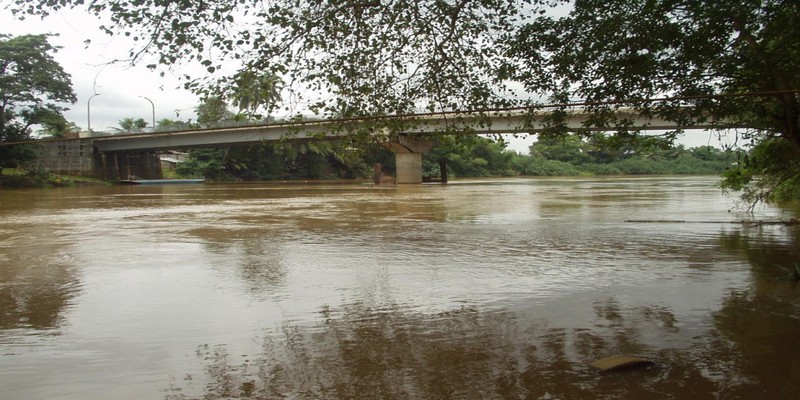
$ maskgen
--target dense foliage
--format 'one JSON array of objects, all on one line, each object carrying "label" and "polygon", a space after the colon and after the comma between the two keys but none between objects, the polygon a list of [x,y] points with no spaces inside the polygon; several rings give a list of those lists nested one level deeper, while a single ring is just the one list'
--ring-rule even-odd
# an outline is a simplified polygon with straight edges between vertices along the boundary
[{"label": "dense foliage", "polygon": [[759,142],[740,163],[740,167],[725,172],[725,188],[741,192],[743,199],[753,205],[760,201],[764,201],[782,204],[800,204],[800,148],[790,145],[787,141],[776,138],[772,138]]},{"label": "dense foliage", "polygon": [[[221,181],[238,180],[252,181],[273,180],[298,180],[347,179],[362,179],[371,177],[373,162],[390,161],[391,155],[388,150],[376,149],[356,151],[343,143],[323,142],[301,142],[295,143],[265,144],[225,149],[199,149],[190,151],[188,160],[177,165],[176,172],[183,177],[204,177],[208,179]],[[392,170],[389,163],[387,171]]]},{"label": "dense foliage", "polygon": [[582,174],[605,175],[706,174],[719,174],[732,168],[744,154],[740,152],[724,151],[712,146],[704,146],[688,149],[681,145],[647,146],[636,146],[624,151],[609,152],[604,142],[607,138],[596,135],[588,140],[576,140],[574,136],[561,140],[541,140],[531,146],[531,156],[522,172],[526,175],[578,175]]},{"label": "dense foliage", "polygon": [[[665,116],[677,121],[723,121],[725,125],[740,127],[737,133],[754,147],[754,153],[764,155],[752,164],[742,163],[740,171],[729,173],[723,187],[742,191],[748,199],[791,200],[800,190],[796,156],[800,147],[800,27],[800,2],[789,0],[728,0],[706,1],[666,0],[583,0],[573,2],[571,11],[564,17],[543,17],[528,21],[504,45],[512,61],[507,70],[509,78],[522,82],[529,90],[547,89],[563,98],[578,98],[589,103],[595,112],[594,125],[616,126],[625,121],[615,121],[613,111],[619,107],[634,106],[642,113]],[[670,101],[650,101],[659,97],[669,97]],[[777,149],[764,153],[763,148]]]},{"label": "dense foliage", "polygon": [[[352,179],[370,177],[373,163],[386,163],[388,167],[393,166],[393,157],[389,151],[379,146],[361,143],[356,148],[349,141],[331,142],[320,141],[296,142],[287,141],[283,143],[269,143],[220,149],[197,149],[190,152],[189,160],[178,164],[175,171],[180,175],[186,177],[201,177],[214,180],[282,180],[305,179]],[[212,96],[204,98],[196,108],[198,118],[196,123],[167,120],[160,120],[156,129],[187,128],[196,128],[225,125],[249,120],[249,116],[260,107],[275,100],[274,96],[261,96],[272,93],[270,87],[278,83],[271,80],[265,85],[262,77],[256,82],[257,90],[265,89],[263,93],[250,99],[247,107],[243,107],[241,95],[232,98],[241,111],[237,114],[230,111],[225,100],[220,97]],[[242,93],[241,88],[237,87],[235,93]]]},{"label": "dense foliage", "polygon": [[[71,85],[70,77],[52,57],[57,48],[49,44],[47,35],[28,35],[13,37],[0,33],[0,143],[17,142],[31,140],[32,126],[41,125],[53,135],[60,135],[70,127],[62,114],[64,103],[74,103],[76,98]],[[13,167],[35,156],[35,151],[28,146],[14,146],[12,147],[0,147],[0,167]]]},{"label": "dense foliage", "polygon": [[125,133],[140,133],[144,131],[148,124],[143,118],[134,118],[129,117],[121,119],[118,123],[118,127],[111,128],[118,132]]}]

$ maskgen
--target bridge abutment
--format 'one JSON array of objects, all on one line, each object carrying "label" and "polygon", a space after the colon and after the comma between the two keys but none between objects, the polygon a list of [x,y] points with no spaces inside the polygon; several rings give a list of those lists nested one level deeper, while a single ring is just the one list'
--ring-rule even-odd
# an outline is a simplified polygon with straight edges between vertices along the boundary
[{"label": "bridge abutment", "polygon": [[42,142],[36,145],[38,149],[38,157],[27,168],[40,169],[59,174],[97,177],[95,172],[94,153],[94,146],[91,139],[82,139],[76,140],[63,140]]},{"label": "bridge abutment", "polygon": [[84,139],[72,139],[45,141],[37,144],[38,152],[38,158],[27,168],[40,168],[52,173],[68,175],[86,176],[110,180],[127,179],[132,176],[148,179],[160,179],[162,175],[161,164],[155,152],[100,152],[96,150],[93,139],[86,138]]}]

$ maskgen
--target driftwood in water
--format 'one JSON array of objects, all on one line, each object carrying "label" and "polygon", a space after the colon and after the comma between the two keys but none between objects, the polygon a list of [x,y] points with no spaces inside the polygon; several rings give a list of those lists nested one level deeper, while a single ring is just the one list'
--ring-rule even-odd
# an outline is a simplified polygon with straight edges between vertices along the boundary
[{"label": "driftwood in water", "polygon": [[607,357],[590,363],[589,365],[603,372],[624,369],[640,367],[646,367],[654,364],[654,362],[648,359],[642,357],[626,355],[614,355],[616,356]]},{"label": "driftwood in water", "polygon": [[700,224],[737,224],[754,226],[769,225],[778,225],[791,226],[800,224],[799,220],[793,218],[788,220],[766,221],[746,221],[742,220],[738,221],[722,221],[700,220],[701,221],[683,220],[625,220],[628,223],[682,223],[693,224],[691,223]]}]

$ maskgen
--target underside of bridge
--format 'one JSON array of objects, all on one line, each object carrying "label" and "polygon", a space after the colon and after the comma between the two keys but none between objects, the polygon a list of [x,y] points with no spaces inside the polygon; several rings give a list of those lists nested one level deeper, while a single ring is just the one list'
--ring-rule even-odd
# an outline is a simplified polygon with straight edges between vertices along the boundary
[{"label": "underside of bridge", "polygon": [[[114,180],[139,178],[144,179],[159,179],[163,177],[161,165],[155,152],[135,152],[127,151],[99,152],[95,151],[94,156],[94,162],[93,175],[103,179]],[[422,155],[433,147],[431,140],[403,137],[402,136],[386,143],[386,147],[390,149],[395,154],[396,172],[396,184],[422,184]]]},{"label": "underside of bridge", "polygon": [[109,180],[142,179],[161,179],[163,176],[160,162],[158,156],[153,152],[119,152],[101,153],[97,152],[94,157],[95,165],[95,173],[98,177]]},{"label": "underside of bridge", "polygon": [[[55,173],[90,176],[108,180],[143,179],[159,179],[163,177],[161,166],[156,150],[125,150],[103,151],[94,140],[87,138],[77,140],[61,140],[42,143],[40,147],[40,156],[37,162],[38,166]],[[386,142],[385,146],[395,154],[397,184],[422,184],[422,155],[432,149],[433,143],[426,139],[401,136]]]}]

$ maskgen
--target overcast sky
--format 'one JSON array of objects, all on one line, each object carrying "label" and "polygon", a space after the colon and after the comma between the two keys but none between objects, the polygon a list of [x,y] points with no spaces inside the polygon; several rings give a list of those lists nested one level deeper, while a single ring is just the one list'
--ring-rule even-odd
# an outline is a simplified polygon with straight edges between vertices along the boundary
[{"label": "overcast sky", "polygon": [[[177,119],[176,110],[180,110],[180,119],[195,119],[194,109],[198,101],[196,96],[179,88],[180,82],[173,76],[160,77],[159,73],[150,71],[143,67],[131,67],[123,63],[107,64],[113,60],[124,59],[130,48],[130,43],[123,38],[109,37],[97,28],[102,24],[96,17],[82,12],[66,11],[55,13],[44,20],[30,17],[24,21],[15,20],[6,10],[0,13],[0,32],[13,35],[51,33],[60,35],[50,39],[50,43],[63,47],[54,57],[70,75],[78,100],[66,113],[66,118],[83,129],[87,129],[88,119],[87,101],[95,92],[101,94],[91,99],[91,126],[93,130],[105,130],[118,125],[119,120],[127,117],[144,118],[150,125],[154,108],[156,120],[166,118]],[[83,42],[90,38],[93,42],[87,47]],[[154,107],[143,97],[151,99]]]},{"label": "overcast sky", "polygon": [[[181,88],[181,84],[174,74],[161,77],[158,72],[151,71],[143,67],[132,67],[124,63],[108,64],[112,60],[125,59],[132,44],[124,37],[109,37],[97,28],[103,23],[92,15],[79,11],[66,10],[55,13],[43,20],[33,17],[20,21],[12,17],[8,11],[4,10],[0,14],[0,32],[13,35],[51,33],[60,35],[51,39],[51,44],[63,47],[54,57],[70,75],[78,100],[64,115],[83,129],[87,129],[88,117],[87,101],[96,93],[101,94],[91,99],[91,126],[93,130],[105,131],[117,126],[119,120],[127,117],[142,118],[150,124],[154,108],[156,121],[164,118],[185,120],[197,118],[194,110],[199,100],[197,96]],[[691,148],[707,144],[717,146],[721,143],[713,133],[695,131],[687,133],[680,142]],[[529,145],[534,141],[532,137],[515,139],[508,135],[509,148],[527,154]],[[83,41],[88,39],[92,41],[88,48]]]}]

